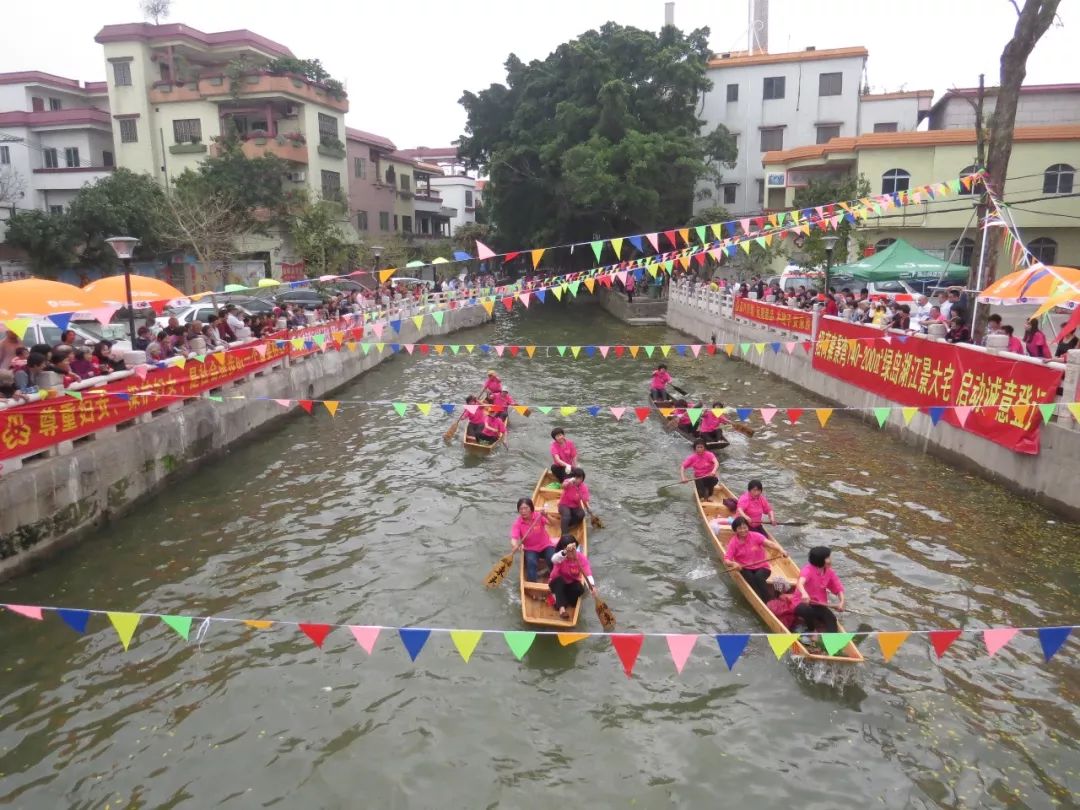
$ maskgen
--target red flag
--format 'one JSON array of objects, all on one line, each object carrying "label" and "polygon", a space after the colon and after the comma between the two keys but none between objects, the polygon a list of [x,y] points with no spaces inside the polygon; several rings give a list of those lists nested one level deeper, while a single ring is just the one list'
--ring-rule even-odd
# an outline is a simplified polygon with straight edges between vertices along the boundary
[{"label": "red flag", "polygon": [[160,301],[153,301],[149,303],[156,315],[161,316],[165,310],[168,302],[165,299]]},{"label": "red flag", "polygon": [[957,638],[961,635],[962,630],[940,630],[930,632],[928,635],[938,658],[940,659]]},{"label": "red flag", "polygon": [[427,344],[420,344],[419,349],[421,354],[425,355],[429,354],[430,350],[430,346]]},{"label": "red flag", "polygon": [[676,234],[675,230],[670,230],[663,233],[673,247],[677,247]]},{"label": "red flag", "polygon": [[631,677],[633,669],[644,641],[644,634],[615,634],[610,637],[612,644],[616,651],[628,678]]},{"label": "red flag", "polygon": [[706,345],[706,350],[709,355],[715,355],[717,350],[716,345],[712,344]]},{"label": "red flag", "polygon": [[639,422],[644,422],[649,416],[651,411],[651,407],[640,406],[642,407],[636,407],[634,410]]},{"label": "red flag", "polygon": [[511,356],[516,357],[520,350],[520,346],[516,345],[512,345],[508,347]]},{"label": "red flag", "polygon": [[625,349],[622,345],[616,346],[614,350],[616,357],[620,358],[624,356]]},{"label": "red flag", "polygon": [[812,352],[813,346],[812,341],[803,341],[802,345],[806,353],[809,354]]},{"label": "red flag", "polygon": [[328,624],[309,624],[301,623],[298,628],[312,640],[317,647],[321,648],[326,637],[333,628]]},{"label": "red flag", "polygon": [[502,303],[508,312],[512,311],[513,307],[514,299],[512,296],[507,296],[502,299]]},{"label": "red flag", "polygon": [[513,251],[504,255],[503,260],[504,262],[508,262],[520,255],[520,251]]},{"label": "red flag", "polygon": [[791,424],[796,424],[803,413],[803,409],[797,408],[789,408],[786,412]]},{"label": "red flag", "polygon": [[311,400],[300,400],[298,403],[306,412],[310,414],[312,413],[313,403]]}]

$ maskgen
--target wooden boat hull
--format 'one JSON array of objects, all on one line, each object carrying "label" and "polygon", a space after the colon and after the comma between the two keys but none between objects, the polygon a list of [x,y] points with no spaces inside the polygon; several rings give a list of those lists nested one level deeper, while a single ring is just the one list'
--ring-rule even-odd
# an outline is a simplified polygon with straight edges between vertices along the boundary
[{"label": "wooden boat hull", "polygon": [[[550,591],[546,582],[527,582],[525,574],[524,553],[519,561],[519,582],[522,618],[526,623],[561,629],[574,628],[578,621],[582,603],[586,597],[581,597],[567,619],[560,618],[558,611],[546,602]],[[557,506],[561,494],[561,490],[547,488],[549,484],[558,483],[549,468],[545,468],[536,485],[532,497],[536,510],[554,514],[554,519],[547,519],[547,531],[556,543],[561,534]],[[587,556],[587,519],[570,531],[578,541],[579,547]]]},{"label": "wooden boat hull", "polygon": [[[734,494],[721,483],[715,489],[712,499],[703,502],[694,490],[694,497],[706,531],[709,535],[722,561],[731,534],[730,530],[717,535],[709,525],[709,521],[718,516],[727,516],[728,512],[721,502],[726,498],[735,498]],[[772,633],[791,633],[750,587],[739,573],[733,571],[728,573],[731,580],[752,608],[756,612]],[[809,661],[849,664],[862,663],[864,658],[854,643],[850,643],[836,655],[810,652],[801,642],[796,641],[791,648],[792,655],[803,657]],[[772,577],[782,576],[794,585],[798,579],[800,571],[799,566],[790,558],[771,559]],[[839,631],[844,632],[841,625]]]},{"label": "wooden boat hull", "polygon": [[[485,454],[489,454],[503,443],[502,436],[491,444],[474,441],[468,434],[467,427],[463,432],[463,445],[466,450]],[[509,426],[507,423],[507,430]]]},{"label": "wooden boat hull", "polygon": [[[673,400],[658,402],[650,398],[650,402],[654,414],[663,421],[665,428],[668,432],[678,436],[691,444],[697,439],[696,434],[685,430],[676,424],[673,418],[665,417],[659,408],[675,408]],[[730,445],[726,438],[719,442],[707,442],[707,449],[714,451],[724,449]]]}]

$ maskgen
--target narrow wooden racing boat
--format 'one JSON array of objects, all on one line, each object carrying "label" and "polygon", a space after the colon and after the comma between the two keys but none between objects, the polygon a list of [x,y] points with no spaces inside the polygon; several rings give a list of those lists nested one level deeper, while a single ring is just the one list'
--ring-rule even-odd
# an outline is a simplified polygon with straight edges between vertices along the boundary
[{"label": "narrow wooden racing boat", "polygon": [[[731,534],[730,529],[723,528],[718,536],[709,525],[709,521],[717,517],[729,517],[729,512],[722,502],[726,498],[735,499],[735,495],[721,483],[714,490],[712,498],[703,501],[694,489],[694,497],[706,531],[710,536],[722,562]],[[772,633],[787,633],[791,632],[761,600],[738,572],[730,570],[729,577],[749,604],[767,626]],[[802,657],[809,661],[850,664],[862,663],[864,658],[854,643],[850,642],[836,655],[829,655],[825,652],[811,652],[799,640],[791,648],[792,655]],[[798,579],[800,571],[799,567],[789,556],[769,560],[772,572],[770,580],[781,576],[794,586]],[[844,632],[843,627],[839,626],[839,632]],[[768,551],[770,556],[776,552]],[[770,533],[769,538],[776,540]]]},{"label": "narrow wooden racing boat", "polygon": [[[550,592],[547,582],[546,562],[540,560],[540,571],[537,582],[527,582],[525,572],[523,551],[519,563],[519,574],[522,617],[526,623],[564,629],[576,626],[582,603],[587,596],[582,595],[568,618],[564,619],[560,617],[557,609],[548,604],[547,598]],[[558,482],[549,468],[545,468],[536,485],[532,497],[537,512],[544,512],[548,534],[556,543],[560,536],[559,514],[557,508],[561,493]],[[587,519],[570,531],[577,539],[580,550],[588,556],[587,539]],[[554,518],[546,517],[553,514]]]},{"label": "narrow wooden racing boat", "polygon": [[468,434],[467,429],[463,433],[463,445],[466,450],[474,451],[480,453],[489,454],[498,446],[503,443],[501,435],[494,443],[487,443],[474,441]]},{"label": "narrow wooden racing boat", "polygon": [[[665,415],[665,411],[676,408],[674,400],[657,401],[650,398],[650,403],[655,414],[664,422],[665,430],[684,439],[691,444],[697,439],[697,433],[692,430],[687,430],[678,424],[676,419],[672,416]],[[707,442],[707,449],[713,451],[725,449],[731,443],[725,438],[718,442]]]}]

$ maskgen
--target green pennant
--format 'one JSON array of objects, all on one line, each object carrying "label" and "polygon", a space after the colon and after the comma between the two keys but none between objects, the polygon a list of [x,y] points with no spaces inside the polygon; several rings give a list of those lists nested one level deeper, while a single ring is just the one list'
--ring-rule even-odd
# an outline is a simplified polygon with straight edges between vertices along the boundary
[{"label": "green pennant", "polygon": [[668,260],[662,263],[664,268],[667,273],[672,273],[674,266],[674,260]]},{"label": "green pennant", "polygon": [[591,246],[596,258],[596,261],[599,262],[603,249],[604,244],[603,240],[600,240],[591,242]]},{"label": "green pennant", "polygon": [[1048,424],[1056,411],[1056,403],[1050,403],[1048,404],[1039,404],[1038,406],[1044,424]]},{"label": "green pennant", "polygon": [[766,238],[763,236],[757,236],[754,241],[762,248],[766,248],[767,246]]},{"label": "green pennant", "polygon": [[524,631],[503,631],[504,639],[516,658],[520,661],[533,644],[536,637],[536,632]]},{"label": "green pennant", "polygon": [[460,345],[454,344],[450,344],[450,348],[453,354],[455,355],[459,354],[460,349]]},{"label": "green pennant", "polygon": [[188,640],[191,625],[193,621],[191,617],[169,615],[161,617],[162,621],[171,628],[186,641]]},{"label": "green pennant", "polygon": [[695,228],[700,243],[704,245],[707,241],[707,229],[705,225],[700,225]]},{"label": "green pennant", "polygon": [[217,402],[223,402],[223,396],[213,395],[207,394],[207,399]]},{"label": "green pennant", "polygon": [[436,310],[431,313],[432,317],[438,325],[442,325],[444,317],[444,311],[440,310]]},{"label": "green pennant", "polygon": [[647,357],[651,358],[655,350],[655,346],[647,345],[643,347],[647,355]]},{"label": "green pennant", "polygon": [[69,396],[77,400],[83,400],[83,395],[80,391],[66,390],[65,389],[64,393]]},{"label": "green pennant", "polygon": [[687,415],[690,419],[692,425],[696,425],[700,418],[704,409],[702,408],[687,408]]},{"label": "green pennant", "polygon": [[749,354],[751,347],[751,343],[740,343],[740,349],[744,355]]},{"label": "green pennant", "polygon": [[776,215],[777,225],[778,227],[783,225],[786,217],[787,213],[782,211]]},{"label": "green pennant", "polygon": [[958,178],[953,180],[949,181],[947,185],[952,193],[957,194],[960,192],[961,182]]},{"label": "green pennant", "polygon": [[406,413],[408,407],[408,403],[400,402],[393,402],[393,409],[397,412],[399,416],[404,417]]},{"label": "green pennant", "polygon": [[536,406],[539,411],[544,415],[549,415],[553,408],[553,406]]},{"label": "green pennant", "polygon": [[568,287],[572,295],[575,297],[577,296],[580,285],[580,281],[576,280],[569,283]]},{"label": "green pennant", "polygon": [[197,354],[195,357],[196,360],[201,363],[205,363],[206,355],[207,354]]},{"label": "green pennant", "polygon": [[368,355],[371,349],[371,344],[361,342],[360,346],[364,355]]},{"label": "green pennant", "polygon": [[556,347],[558,351],[560,356],[565,356],[567,349],[568,348],[564,345]]},{"label": "green pennant", "polygon": [[890,415],[891,411],[891,407],[874,407],[873,411],[879,425],[879,427],[883,427]]},{"label": "green pennant", "polygon": [[326,341],[326,335],[321,333],[317,333],[313,338],[314,343],[321,348],[325,345]]},{"label": "green pennant", "polygon": [[835,655],[846,647],[852,640],[855,634],[848,632],[843,633],[821,633],[820,639],[828,654]]}]

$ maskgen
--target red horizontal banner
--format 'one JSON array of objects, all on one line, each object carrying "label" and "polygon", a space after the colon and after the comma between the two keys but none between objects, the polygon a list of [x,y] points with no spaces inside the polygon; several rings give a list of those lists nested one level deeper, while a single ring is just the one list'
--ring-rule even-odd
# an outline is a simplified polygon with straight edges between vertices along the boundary
[{"label": "red horizontal banner", "polygon": [[735,298],[734,315],[768,325],[791,331],[810,335],[812,331],[812,313],[775,305],[745,298]]},{"label": "red horizontal banner", "polygon": [[[961,345],[895,335],[887,336],[877,329],[832,318],[822,318],[812,362],[814,368],[891,400],[900,405],[926,409],[948,405],[939,416],[944,421],[1021,453],[1038,454],[1040,416],[1035,405],[1054,402],[1063,374],[1060,370],[986,353]],[[956,410],[971,407],[970,413]]]}]

